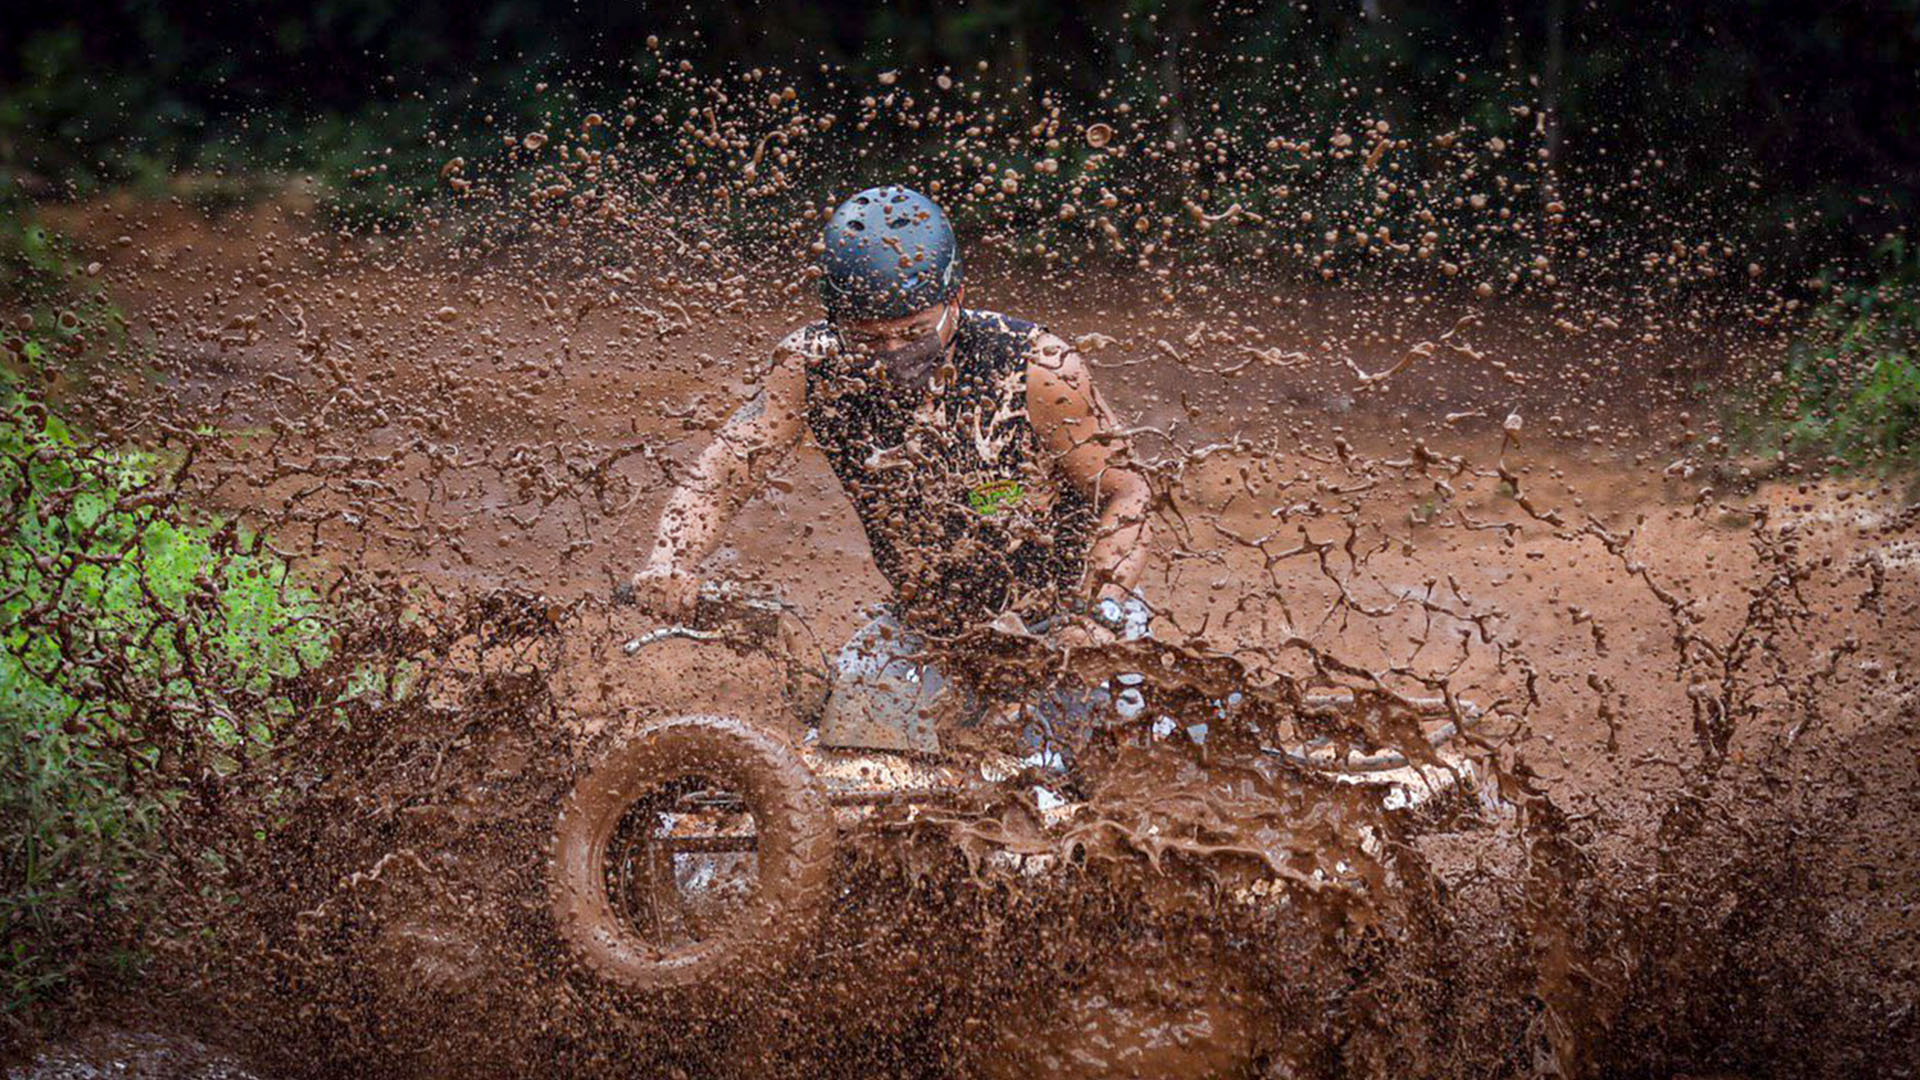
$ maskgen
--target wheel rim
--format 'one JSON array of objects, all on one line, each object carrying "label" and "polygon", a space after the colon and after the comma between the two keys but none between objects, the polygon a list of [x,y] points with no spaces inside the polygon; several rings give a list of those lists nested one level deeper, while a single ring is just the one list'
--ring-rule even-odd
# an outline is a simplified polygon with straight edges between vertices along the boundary
[{"label": "wheel rim", "polygon": [[689,775],[651,787],[631,803],[609,839],[605,860],[605,896],[622,929],[664,954],[699,949],[749,913],[759,893],[759,825],[747,801],[734,786],[709,776]]}]

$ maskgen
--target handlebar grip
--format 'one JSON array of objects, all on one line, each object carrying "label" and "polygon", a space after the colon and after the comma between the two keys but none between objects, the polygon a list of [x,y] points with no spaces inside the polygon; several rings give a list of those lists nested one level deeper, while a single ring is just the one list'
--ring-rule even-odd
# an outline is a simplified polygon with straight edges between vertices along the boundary
[{"label": "handlebar grip", "polygon": [[[658,628],[625,643],[624,650],[629,657],[655,642],[673,639],[712,641],[769,639],[780,634],[779,620],[789,609],[772,592],[752,592],[735,582],[709,581],[701,585],[693,610],[687,613],[682,622]],[[637,604],[636,591],[630,584],[613,589],[613,604]]]}]

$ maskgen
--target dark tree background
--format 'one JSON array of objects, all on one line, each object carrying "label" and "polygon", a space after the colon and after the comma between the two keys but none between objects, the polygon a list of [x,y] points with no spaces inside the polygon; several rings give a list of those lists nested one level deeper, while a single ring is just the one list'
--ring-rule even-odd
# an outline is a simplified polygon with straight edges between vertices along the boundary
[{"label": "dark tree background", "polygon": [[427,130],[451,131],[482,113],[538,109],[530,85],[552,79],[582,96],[626,91],[651,58],[649,34],[705,70],[773,65],[804,90],[822,90],[822,63],[858,79],[891,69],[918,76],[951,69],[990,80],[1018,102],[1047,94],[1087,113],[1134,100],[1180,138],[1196,123],[1230,127],[1255,115],[1329,122],[1347,113],[1390,116],[1400,130],[1515,124],[1508,105],[1524,95],[1548,116],[1550,150],[1588,173],[1657,152],[1666,184],[1726,185],[1731,214],[1793,243],[1809,266],[1858,238],[1875,239],[1911,217],[1920,180],[1920,0],[1807,4],[1780,0],[1650,3],[1639,0],[1309,0],[1287,4],[1217,4],[1196,0],[976,0],[965,5],[919,0],[888,6],[714,2],[681,5],[515,0],[436,3],[405,0],[319,0],[298,4],[180,0],[86,0],[76,5],[13,5],[0,28],[0,179],[39,198],[221,165],[345,174],[375,155],[404,161]]}]

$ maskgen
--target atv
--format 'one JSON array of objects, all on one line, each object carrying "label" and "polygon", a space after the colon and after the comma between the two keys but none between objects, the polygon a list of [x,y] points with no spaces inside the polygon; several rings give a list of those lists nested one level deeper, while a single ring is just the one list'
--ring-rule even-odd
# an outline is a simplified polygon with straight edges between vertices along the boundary
[{"label": "atv", "polygon": [[[1017,736],[959,751],[898,734],[926,724],[925,717],[900,717],[890,726],[840,709],[824,653],[806,648],[791,624],[798,615],[775,597],[709,585],[686,624],[662,627],[624,643],[624,662],[643,663],[651,646],[677,638],[778,654],[792,674],[786,694],[798,737],[730,715],[689,714],[648,722],[618,738],[588,766],[562,801],[551,845],[551,908],[561,934],[595,975],[630,990],[648,992],[716,986],[780,965],[799,951],[822,918],[839,841],[884,809],[906,817],[995,790],[1028,798],[1048,827],[1071,821],[1080,808],[1074,771]],[[1372,688],[1312,690],[1255,686],[1238,659],[1145,640],[1091,653],[1086,678],[1166,683],[1181,663],[1209,668],[1209,685],[1238,679],[1246,688],[1209,699],[1213,720],[1184,726],[1151,708],[1115,711],[1102,736],[1204,745],[1211,726],[1241,725],[1255,701],[1297,718],[1286,732],[1270,719],[1256,729],[1261,752],[1292,767],[1377,791],[1385,811],[1408,812],[1445,794],[1473,790],[1475,767],[1457,744],[1483,719],[1483,711],[1456,698],[1403,697]],[[986,685],[1031,680],[1037,652],[1052,660],[1059,649],[1020,627],[997,624],[977,652],[992,659],[978,675]],[[1368,747],[1362,733],[1380,733],[1416,734],[1410,751]],[[1008,854],[1006,859],[1026,874],[1045,873],[1049,860]]]}]

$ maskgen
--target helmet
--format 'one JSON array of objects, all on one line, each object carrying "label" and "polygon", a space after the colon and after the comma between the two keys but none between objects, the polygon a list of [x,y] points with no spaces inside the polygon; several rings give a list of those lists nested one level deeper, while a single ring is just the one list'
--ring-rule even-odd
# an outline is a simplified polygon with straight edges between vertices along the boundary
[{"label": "helmet", "polygon": [[951,300],[960,290],[962,262],[953,230],[938,205],[924,195],[901,186],[892,185],[865,190],[844,202],[829,219],[823,234],[821,294],[830,319],[881,320],[901,318]]}]

